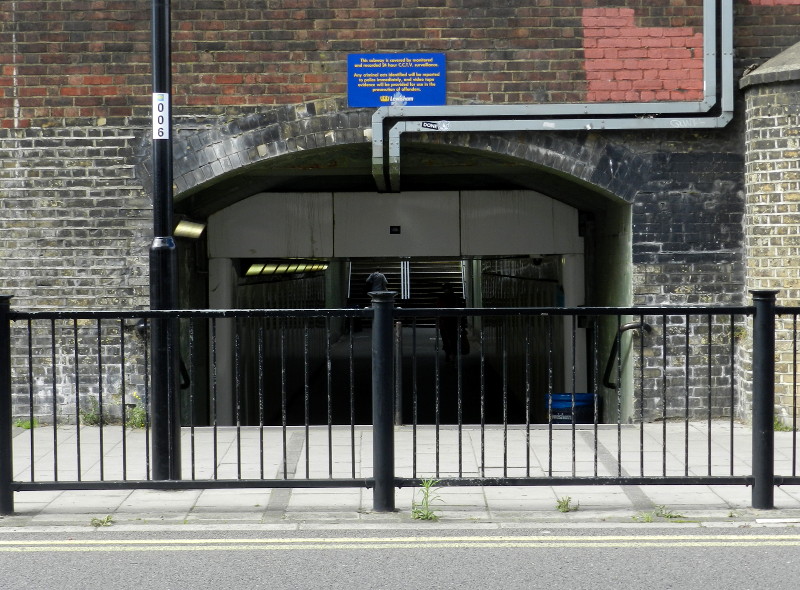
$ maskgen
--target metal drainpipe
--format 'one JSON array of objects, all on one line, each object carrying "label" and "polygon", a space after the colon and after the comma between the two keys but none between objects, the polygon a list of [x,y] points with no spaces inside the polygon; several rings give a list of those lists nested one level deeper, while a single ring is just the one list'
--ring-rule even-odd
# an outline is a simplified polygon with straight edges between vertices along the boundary
[{"label": "metal drainpipe", "polygon": [[[372,154],[373,176],[380,192],[399,192],[400,150],[401,133],[532,131],[597,130],[695,128],[723,128],[733,117],[733,23],[732,0],[721,0],[718,11],[716,0],[704,0],[704,100],[699,102],[619,103],[496,105],[474,105],[431,107],[417,107],[395,106],[378,108],[372,119]],[[397,121],[388,131],[388,162],[385,157],[386,132],[385,120]],[[717,97],[717,60],[719,61],[721,83]],[[719,104],[721,114],[714,116],[706,115]],[[718,51],[717,46],[717,17],[721,19]]]}]

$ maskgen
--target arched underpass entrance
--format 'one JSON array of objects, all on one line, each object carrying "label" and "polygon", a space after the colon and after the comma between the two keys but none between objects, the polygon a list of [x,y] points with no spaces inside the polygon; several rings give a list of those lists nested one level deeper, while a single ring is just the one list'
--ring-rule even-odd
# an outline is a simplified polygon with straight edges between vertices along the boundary
[{"label": "arched underpass entrance", "polygon": [[[364,277],[378,266],[389,274],[390,289],[398,292],[398,307],[436,306],[435,294],[444,282],[451,281],[470,307],[629,305],[630,239],[629,207],[598,192],[592,202],[585,188],[565,183],[562,177],[549,195],[535,190],[434,190],[389,194],[369,192],[265,192],[228,202],[207,215],[208,308],[217,309],[254,308],[342,308],[366,305]],[[278,379],[289,374],[285,417],[288,424],[370,422],[369,326],[333,322],[312,332],[310,343],[305,328],[294,326],[284,344],[290,352],[282,368],[276,342],[259,354],[254,329],[220,321],[216,328],[216,384],[241,383],[243,397],[237,401],[222,388],[215,401],[217,422],[232,422],[237,411],[245,423],[280,423],[284,418]],[[504,374],[497,355],[481,367],[475,354],[463,354],[460,374],[444,361],[439,335],[432,322],[418,326],[413,335],[404,327],[403,348],[413,347],[402,366],[404,422],[436,423],[479,422],[482,415],[487,422],[526,422],[519,379]],[[555,391],[584,390],[597,379],[590,355],[607,354],[607,350],[587,351],[586,327],[578,328],[578,345],[572,345],[560,326],[544,346],[556,346]],[[512,372],[519,374],[523,361],[519,349],[523,328],[510,320],[507,327]],[[547,382],[537,384],[531,418],[539,421]],[[273,380],[268,398],[258,399],[258,379]],[[332,385],[325,369],[327,345],[331,344]],[[244,358],[234,358],[233,342],[238,339]],[[473,339],[481,326],[473,320],[468,327]],[[196,423],[208,418],[200,413],[191,419]],[[568,369],[576,366],[574,387]],[[542,377],[547,372],[540,367],[534,372]]]}]

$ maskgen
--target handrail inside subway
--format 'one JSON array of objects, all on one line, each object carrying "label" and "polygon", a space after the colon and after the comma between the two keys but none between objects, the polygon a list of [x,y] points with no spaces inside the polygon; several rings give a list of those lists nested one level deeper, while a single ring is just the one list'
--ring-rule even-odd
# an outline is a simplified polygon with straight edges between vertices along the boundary
[{"label": "handrail inside subway", "polygon": [[638,322],[630,322],[622,325],[618,330],[618,335],[613,340],[611,350],[609,354],[603,378],[603,386],[612,389],[618,389],[617,383],[611,380],[611,376],[614,364],[617,358],[617,353],[619,349],[619,340],[622,333],[631,330],[638,330],[641,336],[643,331],[651,333],[653,328],[647,323],[642,320]]}]

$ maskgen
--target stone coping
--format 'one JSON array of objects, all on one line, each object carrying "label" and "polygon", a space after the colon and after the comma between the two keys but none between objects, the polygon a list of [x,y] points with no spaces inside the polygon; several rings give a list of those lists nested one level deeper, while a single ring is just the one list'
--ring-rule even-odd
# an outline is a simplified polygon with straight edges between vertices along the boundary
[{"label": "stone coping", "polygon": [[740,83],[740,88],[743,89],[753,86],[782,82],[800,81],[800,42],[796,44],[774,57],[741,78]]}]

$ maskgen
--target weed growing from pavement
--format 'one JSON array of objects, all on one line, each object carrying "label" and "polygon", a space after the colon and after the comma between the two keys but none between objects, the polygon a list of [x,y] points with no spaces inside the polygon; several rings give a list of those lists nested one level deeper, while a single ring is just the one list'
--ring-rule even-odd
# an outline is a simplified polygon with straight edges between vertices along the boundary
[{"label": "weed growing from pavement", "polygon": [[135,391],[131,394],[137,400],[135,405],[127,410],[126,415],[126,423],[129,428],[144,428],[147,420],[147,411],[139,395]]},{"label": "weed growing from pavement", "polygon": [[107,515],[102,518],[92,518],[90,522],[92,526],[97,527],[105,527],[109,526],[113,523],[113,519],[111,515]]},{"label": "weed growing from pavement", "polygon": [[663,505],[656,505],[654,511],[641,512],[631,518],[638,522],[652,523],[657,518],[672,520],[685,518],[684,515],[673,512]]},{"label": "weed growing from pavement", "polygon": [[31,429],[36,427],[40,424],[36,418],[30,419],[24,419],[20,418],[15,421],[14,425],[19,428],[26,429]]},{"label": "weed growing from pavement", "polygon": [[577,503],[573,505],[571,497],[565,496],[566,497],[558,498],[556,506],[557,510],[563,513],[565,513],[578,510],[580,505]]},{"label": "weed growing from pavement", "polygon": [[417,502],[416,495],[412,502],[412,519],[429,520],[435,521],[439,518],[433,506],[434,502],[443,502],[438,493],[437,480],[431,478],[422,481],[419,488],[420,500]]},{"label": "weed growing from pavement", "polygon": [[107,424],[106,416],[101,413],[98,401],[93,398],[89,398],[89,407],[80,409],[80,420],[83,425],[90,426],[98,426]]},{"label": "weed growing from pavement", "polygon": [[673,519],[684,518],[684,515],[678,514],[668,509],[663,505],[656,505],[656,516],[667,519]]}]

